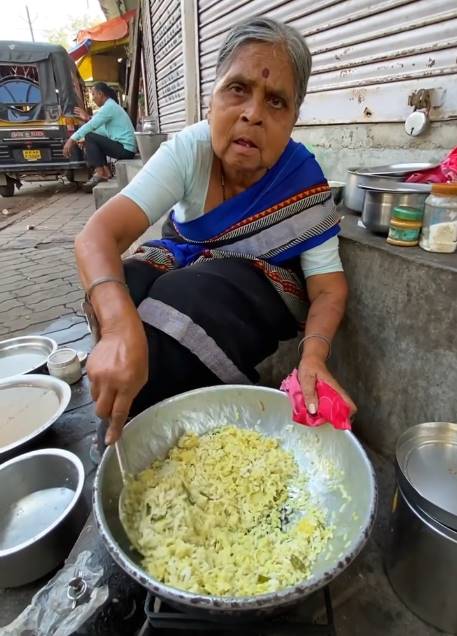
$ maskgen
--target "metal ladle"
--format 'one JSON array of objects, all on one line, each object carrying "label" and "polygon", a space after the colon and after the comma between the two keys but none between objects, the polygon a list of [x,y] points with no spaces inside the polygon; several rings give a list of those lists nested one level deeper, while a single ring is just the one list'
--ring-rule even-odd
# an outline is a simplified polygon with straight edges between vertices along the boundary
[{"label": "metal ladle", "polygon": [[138,542],[136,535],[132,530],[129,523],[128,523],[126,503],[126,496],[128,484],[134,477],[130,471],[126,454],[121,436],[114,444],[115,451],[117,458],[123,485],[119,498],[118,506],[119,518],[126,534],[133,547],[139,551]]}]

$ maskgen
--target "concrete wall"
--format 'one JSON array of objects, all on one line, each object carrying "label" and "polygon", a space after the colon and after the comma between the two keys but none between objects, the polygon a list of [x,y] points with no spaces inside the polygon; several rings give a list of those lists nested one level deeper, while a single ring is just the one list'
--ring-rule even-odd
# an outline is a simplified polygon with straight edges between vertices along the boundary
[{"label": "concrete wall", "polygon": [[[396,441],[400,433],[410,426],[427,421],[457,421],[457,255],[433,255],[416,248],[392,248],[382,238],[374,236],[355,225],[358,217],[346,216],[342,223],[341,255],[350,287],[350,298],[345,318],[334,342],[330,369],[351,395],[359,409],[353,430],[376,451],[389,455],[394,453]],[[298,362],[297,339],[283,344],[275,354],[261,365],[262,382],[277,388],[281,381]]]},{"label": "concrete wall", "polygon": [[328,179],[335,180],[345,180],[345,171],[346,167],[380,165],[391,163],[440,161],[453,147],[457,146],[457,121],[433,123],[427,132],[417,137],[408,136],[405,132],[403,123],[347,124],[297,127],[292,137],[308,146],[316,155]]}]

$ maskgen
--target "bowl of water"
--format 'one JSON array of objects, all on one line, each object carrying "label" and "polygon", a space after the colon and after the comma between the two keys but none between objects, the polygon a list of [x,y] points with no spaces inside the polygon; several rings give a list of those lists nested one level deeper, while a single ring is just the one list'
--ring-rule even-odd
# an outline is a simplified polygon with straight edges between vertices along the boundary
[{"label": "bowl of water", "polygon": [[87,512],[81,497],[84,481],[84,469],[79,457],[63,449],[40,449],[18,456],[0,465],[0,588],[20,586],[32,582],[52,571],[64,561],[74,544],[86,520]]}]

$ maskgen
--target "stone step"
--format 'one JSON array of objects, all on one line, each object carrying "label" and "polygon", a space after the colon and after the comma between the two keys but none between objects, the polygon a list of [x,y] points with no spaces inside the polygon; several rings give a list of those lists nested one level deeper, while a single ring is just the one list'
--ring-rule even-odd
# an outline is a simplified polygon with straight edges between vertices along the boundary
[{"label": "stone step", "polygon": [[111,198],[120,192],[121,188],[116,178],[113,178],[106,182],[103,182],[96,185],[93,190],[93,194],[95,203],[95,208],[98,209]]},{"label": "stone step", "polygon": [[132,159],[122,160],[118,160],[115,165],[116,174],[116,178],[121,188],[125,187],[143,167],[143,161],[139,158],[134,158]]}]

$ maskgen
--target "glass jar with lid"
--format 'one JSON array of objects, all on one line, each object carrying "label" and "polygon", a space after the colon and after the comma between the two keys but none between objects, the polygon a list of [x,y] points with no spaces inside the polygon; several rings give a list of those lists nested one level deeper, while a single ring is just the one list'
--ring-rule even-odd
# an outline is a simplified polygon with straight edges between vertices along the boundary
[{"label": "glass jar with lid", "polygon": [[447,184],[433,184],[431,193],[427,198],[425,202],[424,215],[422,233],[419,244],[424,250],[432,252],[451,253],[457,251],[457,183],[449,183]]}]

